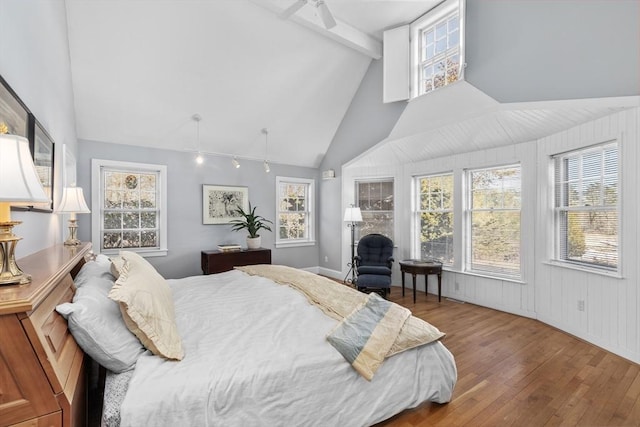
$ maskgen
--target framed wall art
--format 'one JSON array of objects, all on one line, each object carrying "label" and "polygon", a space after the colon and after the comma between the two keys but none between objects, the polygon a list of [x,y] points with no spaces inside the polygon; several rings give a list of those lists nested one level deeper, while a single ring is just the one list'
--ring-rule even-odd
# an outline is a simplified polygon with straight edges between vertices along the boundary
[{"label": "framed wall art", "polygon": [[0,77],[0,134],[8,134],[17,135],[28,138],[29,128],[29,122],[30,116],[28,110],[2,77]]},{"label": "framed wall art", "polygon": [[241,217],[235,213],[238,207],[246,211],[249,206],[248,187],[232,186],[208,185],[204,184],[202,187],[203,191],[203,224],[228,224],[231,220]]},{"label": "framed wall art", "polygon": [[50,200],[48,203],[35,204],[32,208],[32,210],[49,212],[53,211],[54,166],[55,144],[47,132],[38,121],[32,118],[33,128],[33,137],[29,138],[30,142],[30,146],[35,166],[42,185]]}]

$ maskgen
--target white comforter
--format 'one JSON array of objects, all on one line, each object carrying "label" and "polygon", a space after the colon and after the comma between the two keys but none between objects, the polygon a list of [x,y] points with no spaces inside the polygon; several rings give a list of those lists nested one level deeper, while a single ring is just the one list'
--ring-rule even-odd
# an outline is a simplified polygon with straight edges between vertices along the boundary
[{"label": "white comforter", "polygon": [[450,400],[456,378],[456,370],[452,354],[438,341],[388,358],[370,383],[361,377],[324,338],[336,323],[294,290],[261,277],[249,276],[237,270],[224,273],[169,281],[174,295],[177,321],[186,356],[181,362],[168,361],[147,352],[138,361],[121,409],[121,426],[361,426],[370,425],[427,400],[443,403]]}]

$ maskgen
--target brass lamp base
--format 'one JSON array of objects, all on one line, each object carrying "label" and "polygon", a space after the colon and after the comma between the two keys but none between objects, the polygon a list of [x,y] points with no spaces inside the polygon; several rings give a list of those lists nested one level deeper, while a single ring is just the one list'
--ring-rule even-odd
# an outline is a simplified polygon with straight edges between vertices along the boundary
[{"label": "brass lamp base", "polygon": [[13,234],[12,230],[14,226],[20,224],[22,221],[9,221],[7,222],[0,222],[0,285],[26,284],[31,282],[31,276],[23,272],[16,263],[15,256],[15,250],[17,243],[21,238]]},{"label": "brass lamp base", "polygon": [[69,219],[69,226],[68,224],[69,232],[69,236],[65,242],[64,241],[64,245],[71,246],[76,246],[81,244],[81,241],[76,237],[77,235],[77,220],[75,219]]}]

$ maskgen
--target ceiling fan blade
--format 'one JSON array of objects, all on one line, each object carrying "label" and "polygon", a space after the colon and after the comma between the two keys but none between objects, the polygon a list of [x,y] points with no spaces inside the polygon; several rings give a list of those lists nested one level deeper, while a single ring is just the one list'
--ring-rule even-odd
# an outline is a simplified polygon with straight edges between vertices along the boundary
[{"label": "ceiling fan blade", "polygon": [[326,4],[324,0],[318,0],[316,3],[316,7],[318,10],[321,19],[326,29],[330,29],[336,26],[336,22],[332,14]]},{"label": "ceiling fan blade", "polygon": [[284,10],[279,16],[283,19],[287,19],[292,15],[294,14],[304,6],[307,4],[307,0],[296,0],[293,4]]}]

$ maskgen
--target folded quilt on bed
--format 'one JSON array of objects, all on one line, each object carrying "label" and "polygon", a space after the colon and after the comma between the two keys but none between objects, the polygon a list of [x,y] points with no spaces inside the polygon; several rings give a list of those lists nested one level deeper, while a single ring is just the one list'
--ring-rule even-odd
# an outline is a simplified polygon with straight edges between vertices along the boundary
[{"label": "folded quilt on bed", "polygon": [[377,293],[371,293],[365,303],[354,310],[350,315],[345,318],[327,335],[327,339],[343,356],[353,367],[357,372],[370,381],[377,370],[380,366],[411,312],[407,309],[391,302],[383,299]]},{"label": "folded quilt on bed", "polygon": [[[322,309],[325,314],[345,324],[344,319],[349,318],[346,322],[346,327],[350,327],[368,317],[375,310],[376,300],[371,300],[370,296],[316,274],[281,265],[253,265],[235,268],[251,275],[256,275],[268,278],[277,283],[290,286],[304,294],[310,302]],[[373,328],[374,336],[366,338],[372,345],[357,363],[358,367],[354,366],[365,378],[370,379],[385,358],[409,349],[441,339],[445,334],[429,323],[411,315],[409,310],[398,305],[381,299],[388,304],[387,310],[393,306],[390,316],[384,323],[386,327]],[[376,348],[376,355],[371,359],[370,348]],[[359,368],[365,371],[375,368],[370,374],[364,374]],[[394,326],[390,329],[388,325],[393,320]],[[379,359],[379,363],[373,363],[372,359]],[[366,335],[368,326],[363,326]],[[349,357],[344,356],[351,364]],[[385,349],[384,354],[379,354]],[[368,301],[372,301],[367,307]]]}]

